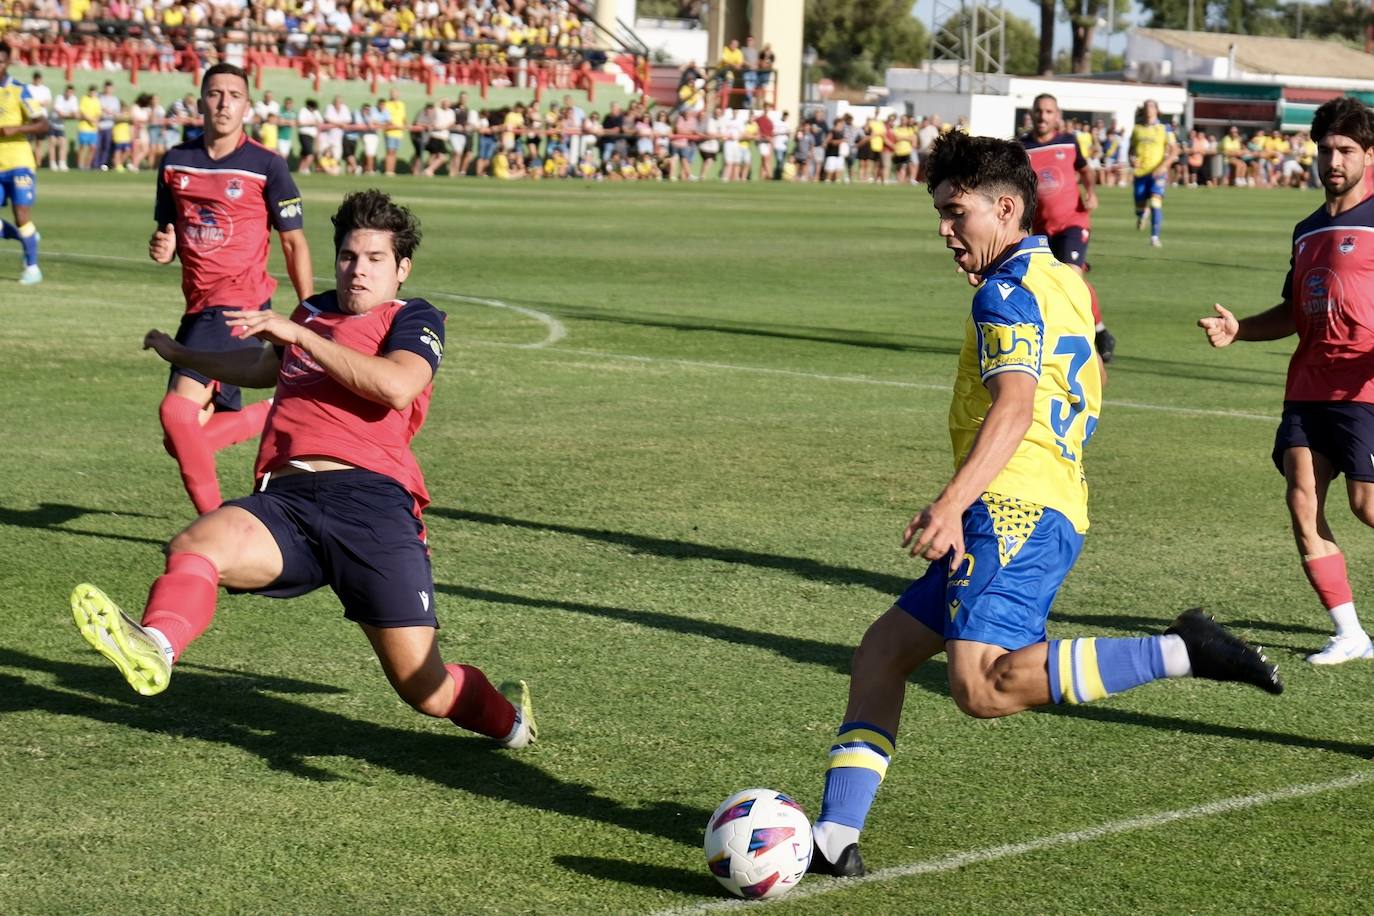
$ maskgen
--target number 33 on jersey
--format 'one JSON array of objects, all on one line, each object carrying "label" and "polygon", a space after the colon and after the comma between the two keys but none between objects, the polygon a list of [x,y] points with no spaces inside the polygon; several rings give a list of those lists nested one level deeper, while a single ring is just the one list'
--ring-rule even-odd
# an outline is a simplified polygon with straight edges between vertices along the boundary
[{"label": "number 33 on jersey", "polygon": [[984,276],[984,282],[975,295],[962,346],[950,414],[950,430],[956,466],[964,462],[992,401],[985,384],[995,374],[1024,371],[1037,379],[1031,426],[1008,464],[988,486],[986,491],[1054,508],[1066,516],[1080,533],[1087,530],[1087,486],[1082,463],[1084,447],[1095,431],[1101,406],[1101,368],[1092,341],[1094,330],[1089,291],[1077,271],[1055,260],[1043,236],[1030,236]]}]

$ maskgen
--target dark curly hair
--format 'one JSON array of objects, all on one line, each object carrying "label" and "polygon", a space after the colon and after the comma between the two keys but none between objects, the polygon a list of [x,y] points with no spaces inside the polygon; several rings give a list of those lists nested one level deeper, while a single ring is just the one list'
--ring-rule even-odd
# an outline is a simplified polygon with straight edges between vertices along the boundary
[{"label": "dark curly hair", "polygon": [[1374,146],[1374,112],[1359,100],[1349,97],[1339,97],[1325,102],[1315,112],[1311,127],[1311,138],[1318,143],[1328,134],[1346,136],[1353,140],[1363,149],[1367,150]]},{"label": "dark curly hair", "polygon": [[334,243],[336,258],[347,233],[358,229],[383,231],[392,233],[392,246],[398,265],[401,260],[412,258],[421,241],[421,231],[419,221],[409,209],[393,202],[387,194],[375,188],[347,194],[331,221],[334,226]]},{"label": "dark curly hair", "polygon": [[940,185],[949,181],[953,190],[960,193],[978,191],[991,199],[1003,192],[1020,198],[1024,204],[1020,228],[1028,233],[1033,225],[1036,202],[1036,177],[1023,147],[1018,142],[985,137],[973,137],[956,130],[940,136],[933,145],[927,170],[927,189],[933,196]]}]

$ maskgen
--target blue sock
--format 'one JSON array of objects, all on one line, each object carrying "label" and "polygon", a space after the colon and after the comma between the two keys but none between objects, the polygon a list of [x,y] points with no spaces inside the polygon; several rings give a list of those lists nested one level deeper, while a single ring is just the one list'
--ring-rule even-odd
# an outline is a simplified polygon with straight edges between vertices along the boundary
[{"label": "blue sock", "polygon": [[22,246],[25,266],[32,266],[38,263],[38,235],[35,224],[31,221],[15,229]]},{"label": "blue sock", "polygon": [[895,748],[895,739],[884,730],[866,722],[849,722],[842,725],[838,731],[836,742],[831,748],[821,808],[817,821],[829,821],[858,829],[862,828]]},{"label": "blue sock", "polygon": [[19,240],[20,236],[17,227],[7,221],[0,220],[0,238],[8,240]]},{"label": "blue sock", "polygon": [[1160,231],[1162,223],[1162,206],[1151,206],[1151,234],[1156,237],[1160,235]]},{"label": "blue sock", "polygon": [[1051,696],[1054,703],[1078,704],[1098,700],[1166,676],[1163,653],[1159,643],[1160,637],[1138,638],[1089,638],[1069,640],[1053,640],[1049,642],[1048,671]]}]

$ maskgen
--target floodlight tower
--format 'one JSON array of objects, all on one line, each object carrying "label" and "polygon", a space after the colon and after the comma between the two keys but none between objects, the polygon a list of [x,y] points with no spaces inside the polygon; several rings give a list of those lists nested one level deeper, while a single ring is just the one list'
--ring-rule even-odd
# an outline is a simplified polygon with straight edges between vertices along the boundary
[{"label": "floodlight tower", "polygon": [[930,82],[931,91],[981,92],[999,91],[991,77],[1005,74],[1006,51],[1006,16],[1002,0],[934,0],[932,11],[932,60],[955,60],[956,68],[953,74],[932,72]]}]

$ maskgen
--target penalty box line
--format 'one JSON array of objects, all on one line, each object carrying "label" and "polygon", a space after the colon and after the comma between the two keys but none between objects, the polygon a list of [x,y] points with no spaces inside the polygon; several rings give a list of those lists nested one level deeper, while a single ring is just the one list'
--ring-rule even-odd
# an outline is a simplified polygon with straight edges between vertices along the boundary
[{"label": "penalty box line", "polygon": [[[1060,833],[1018,843],[967,851],[869,873],[861,878],[839,879],[811,879],[775,901],[780,902],[810,898],[842,890],[917,876],[949,872],[972,865],[1026,855],[1044,850],[1073,845],[1111,836],[1147,830],[1179,822],[1217,816],[1324,793],[1347,790],[1374,782],[1374,771],[1364,771],[1324,782],[1297,784],[1269,792],[1229,798],[1185,808],[1118,820],[1079,830]],[[705,901],[689,906],[658,911],[654,916],[676,916],[751,907],[774,902],[732,899]]]}]

